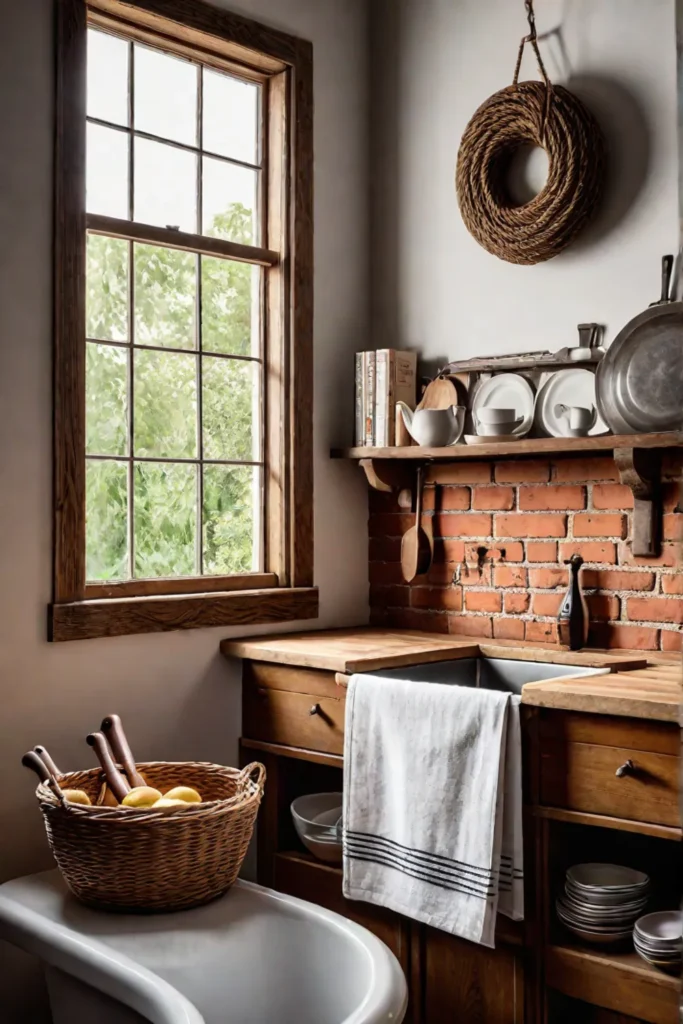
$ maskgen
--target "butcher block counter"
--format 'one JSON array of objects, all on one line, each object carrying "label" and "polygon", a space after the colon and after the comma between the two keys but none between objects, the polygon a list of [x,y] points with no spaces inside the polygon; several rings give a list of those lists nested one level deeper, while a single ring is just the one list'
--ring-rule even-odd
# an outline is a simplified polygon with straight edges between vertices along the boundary
[{"label": "butcher block counter", "polygon": [[[257,881],[281,891],[321,904],[368,927],[394,951],[409,981],[410,1003],[406,1024],[575,1024],[678,1024],[679,981],[642,961],[629,943],[617,948],[588,945],[567,931],[555,915],[555,898],[562,892],[567,866],[590,861],[618,862],[646,871],[653,880],[656,908],[679,906],[682,893],[680,873],[679,750],[680,661],[676,655],[593,649],[570,652],[551,645],[479,640],[465,636],[363,627],[223,641],[222,654],[243,659],[241,763],[257,759],[265,764],[268,776],[257,829]],[[299,843],[289,810],[292,799],[307,793],[342,791],[346,690],[351,673],[403,667],[409,679],[410,666],[482,656],[554,663],[552,678],[523,686],[521,715],[524,776],[525,921],[517,922],[498,916],[495,949],[485,948],[405,918],[387,909],[342,897],[342,867],[317,860]],[[562,667],[577,665],[607,670],[593,676],[567,677]]]},{"label": "butcher block counter", "polygon": [[[480,656],[529,660],[555,663],[558,667],[556,679],[525,685],[522,698],[524,703],[535,706],[674,722],[678,722],[681,697],[681,671],[678,657],[673,655],[597,650],[570,652],[553,645],[542,645],[513,641],[479,642],[464,636],[365,627],[308,632],[222,641],[222,654],[251,661],[313,669],[348,675],[354,673]],[[610,675],[562,679],[562,664],[610,669]]]}]

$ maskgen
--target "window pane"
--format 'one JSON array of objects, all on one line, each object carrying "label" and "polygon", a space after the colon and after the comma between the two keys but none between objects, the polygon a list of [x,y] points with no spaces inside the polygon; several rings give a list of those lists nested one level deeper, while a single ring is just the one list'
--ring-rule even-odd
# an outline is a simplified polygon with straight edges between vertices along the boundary
[{"label": "window pane", "polygon": [[144,463],[135,465],[134,515],[135,551],[135,576],[140,577],[156,577],[197,574],[198,570],[196,553],[197,505],[197,469],[196,465]]},{"label": "window pane", "polygon": [[259,267],[214,257],[201,257],[202,291],[202,350],[237,355],[259,355],[260,346],[258,317],[259,311],[258,300],[261,276]]},{"label": "window pane", "polygon": [[128,275],[129,243],[125,240],[91,234],[87,236],[86,335],[91,338],[118,341],[128,341]]},{"label": "window pane", "polygon": [[86,460],[86,577],[89,581],[128,579],[128,539],[127,464],[110,461]]},{"label": "window pane", "polygon": [[206,575],[250,572],[259,570],[259,546],[255,537],[255,527],[260,500],[260,469],[255,467],[204,466],[204,506],[203,567]]},{"label": "window pane", "polygon": [[128,136],[126,132],[89,123],[87,127],[86,208],[88,212],[124,219],[128,219]]},{"label": "window pane", "polygon": [[135,268],[135,342],[139,344],[151,344],[176,348],[195,348],[196,258],[193,254],[151,245],[135,244],[134,254]]},{"label": "window pane", "polygon": [[257,131],[259,86],[205,68],[203,72],[203,149],[224,156],[250,163],[258,163]]},{"label": "window pane", "polygon": [[88,116],[120,125],[127,126],[129,122],[128,85],[129,44],[123,40],[89,28],[87,50],[87,112]]},{"label": "window pane", "polygon": [[258,460],[259,434],[259,363],[205,356],[202,360],[203,376],[203,431],[204,457],[208,459],[243,460]]},{"label": "window pane", "polygon": [[86,346],[86,450],[88,454],[105,455],[124,455],[128,454],[127,405],[128,367],[128,350],[89,342]]},{"label": "window pane", "polygon": [[256,193],[258,172],[210,158],[203,157],[203,233],[245,244],[252,244],[257,236],[256,213]]},{"label": "window pane", "polygon": [[139,138],[135,138],[135,180],[134,219],[147,224],[174,227],[184,231],[195,232],[197,228],[196,203],[197,184],[196,179],[196,155],[171,146]]},{"label": "window pane", "polygon": [[195,458],[197,453],[197,406],[196,357],[192,355],[135,350],[134,407],[135,456],[169,458]]},{"label": "window pane", "polygon": [[135,129],[189,145],[197,145],[197,66],[160,52],[136,44],[134,48],[134,113]]}]

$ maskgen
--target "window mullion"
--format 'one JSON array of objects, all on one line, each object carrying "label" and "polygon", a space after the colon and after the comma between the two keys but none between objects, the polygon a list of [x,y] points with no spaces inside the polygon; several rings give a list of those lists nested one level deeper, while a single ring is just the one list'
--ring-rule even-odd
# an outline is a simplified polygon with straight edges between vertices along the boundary
[{"label": "window mullion", "polygon": [[[199,458],[197,488],[197,529],[196,533],[197,567],[199,575],[204,574],[203,534],[204,496],[204,480],[203,459],[204,455],[203,434],[203,367],[202,344],[202,276],[201,255],[196,255],[196,277],[195,300],[196,304],[195,323],[197,358],[197,441]],[[197,101],[197,144],[199,151],[196,168],[197,178],[196,188],[197,192],[197,232],[201,233],[203,222],[202,165],[203,159],[201,154],[203,141],[203,84],[204,78],[203,69],[200,65],[197,70],[198,76]]]},{"label": "window mullion", "polygon": [[[129,239],[128,246],[128,426],[129,431],[128,450],[128,543],[129,575],[132,580],[135,576],[135,534],[134,521],[135,509],[134,492],[135,482],[134,437],[135,422],[134,413],[135,383],[134,378],[135,366],[134,354],[135,306],[134,281],[134,242]],[[129,119],[129,216],[132,222],[134,214],[134,76],[134,46],[132,40],[129,44],[129,81],[128,85]]]}]

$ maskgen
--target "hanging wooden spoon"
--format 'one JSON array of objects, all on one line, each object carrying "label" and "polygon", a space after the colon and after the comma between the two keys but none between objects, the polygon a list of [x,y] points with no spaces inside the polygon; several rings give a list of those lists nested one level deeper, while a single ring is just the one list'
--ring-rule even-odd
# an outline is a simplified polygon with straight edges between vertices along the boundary
[{"label": "hanging wooden spoon", "polygon": [[108,786],[116,799],[120,803],[129,791],[130,787],[125,777],[121,775],[114,762],[106,738],[102,732],[97,732],[87,735],[87,743],[93,747],[102,768]]},{"label": "hanging wooden spoon", "polygon": [[416,576],[426,573],[431,563],[432,551],[429,537],[421,526],[422,508],[423,468],[419,467],[417,471],[416,484],[416,516],[415,525],[404,534],[401,547],[401,563],[402,573],[406,582],[411,582]]},{"label": "hanging wooden spoon", "polygon": [[138,773],[133,755],[129,745],[119,715],[113,714],[105,717],[102,722],[101,729],[105,735],[116,759],[123,767],[131,788],[147,786],[145,779]]}]

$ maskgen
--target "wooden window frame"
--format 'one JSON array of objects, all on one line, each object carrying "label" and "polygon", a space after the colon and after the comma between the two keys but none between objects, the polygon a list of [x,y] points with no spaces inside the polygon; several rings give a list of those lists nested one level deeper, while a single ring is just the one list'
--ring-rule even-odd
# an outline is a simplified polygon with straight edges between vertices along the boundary
[{"label": "wooden window frame", "polygon": [[[49,609],[49,640],[60,641],[208,626],[252,625],[318,617],[318,592],[313,583],[313,456],[312,445],[313,335],[313,145],[312,44],[197,0],[57,0],[57,59],[55,207],[54,476],[54,597]],[[206,237],[206,253],[234,256],[269,268],[265,275],[267,335],[264,378],[265,428],[264,432],[265,572],[223,577],[199,577],[86,584],[85,471],[85,254],[87,229],[116,235],[115,222],[85,213],[86,65],[87,25],[115,32],[263,84],[267,164],[265,247],[245,246]],[[144,226],[150,242],[161,240],[153,226]],[[186,248],[189,240],[178,232],[177,248]]]}]

